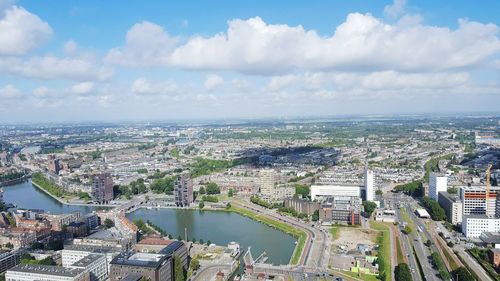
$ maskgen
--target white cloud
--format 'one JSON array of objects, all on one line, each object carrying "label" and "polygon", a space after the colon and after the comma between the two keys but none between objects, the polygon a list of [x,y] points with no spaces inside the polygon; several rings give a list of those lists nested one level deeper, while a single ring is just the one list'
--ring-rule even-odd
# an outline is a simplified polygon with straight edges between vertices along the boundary
[{"label": "white cloud", "polygon": [[352,13],[348,15],[347,20],[337,27],[334,34],[330,36],[323,36],[312,30],[306,30],[301,26],[292,27],[287,25],[268,24],[258,17],[245,20],[238,19],[229,21],[229,29],[224,33],[219,33],[211,37],[194,36],[182,44],[176,45],[178,41],[169,36],[161,27],[150,23],[137,24],[127,33],[127,43],[124,47],[112,49],[107,56],[108,61],[128,65],[160,65],[185,69],[212,71],[227,70],[252,74],[264,74],[289,73],[297,70],[316,71],[347,70],[361,71],[382,70],[407,71],[438,71],[478,67],[494,54],[500,53],[499,27],[495,25],[461,20],[457,29],[423,25],[417,17],[404,16],[397,24],[387,24],[369,14]]},{"label": "white cloud", "polygon": [[282,76],[273,76],[267,86],[267,90],[273,92],[277,92],[282,90],[297,81],[297,76],[295,75],[286,75]]},{"label": "white cloud", "polygon": [[94,83],[92,82],[90,82],[86,81],[88,82],[83,82],[75,84],[71,87],[71,91],[72,93],[81,94],[86,94],[94,90]]},{"label": "white cloud", "polygon": [[0,58],[0,72],[4,72],[8,74],[20,76],[28,78],[47,79],[89,80],[104,80],[108,79],[112,76],[113,72],[109,69],[101,67],[97,67],[87,60],[78,58],[60,58],[52,56],[45,56],[43,57],[32,57],[25,60],[17,58]]},{"label": "white cloud", "polygon": [[209,92],[211,92],[213,91],[224,84],[224,79],[218,75],[212,74],[208,75],[207,76],[204,83],[204,85],[205,89]]},{"label": "white cloud", "polygon": [[1,88],[0,89],[0,98],[5,99],[15,99],[23,97],[21,91],[14,86],[10,84],[9,84]]},{"label": "white cloud", "polygon": [[39,87],[38,87],[33,90],[33,96],[36,98],[40,99],[44,99],[53,98],[57,96],[57,94],[53,89],[43,86]]},{"label": "white cloud", "polygon": [[72,40],[69,40],[65,43],[64,48],[64,52],[67,54],[74,54],[76,51],[78,47],[77,43],[76,42]]},{"label": "white cloud", "polygon": [[394,0],[392,5],[388,5],[384,7],[384,15],[391,18],[395,18],[401,15],[405,12],[406,0]]},{"label": "white cloud", "polygon": [[125,46],[120,48],[115,48],[109,51],[105,59],[106,62],[119,65],[132,66],[144,65],[148,66],[165,64],[165,62],[178,41],[178,39],[170,36],[167,33],[162,27],[150,22],[145,21],[135,24],[127,33]]},{"label": "white cloud", "polygon": [[145,78],[137,78],[133,83],[131,89],[133,93],[143,95],[171,95],[178,94],[180,89],[176,83],[172,81],[152,81]]},{"label": "white cloud", "polygon": [[52,33],[51,27],[37,16],[28,12],[23,7],[12,6],[4,11],[3,15],[0,19],[0,55],[19,55],[24,54],[30,50],[35,48],[47,41],[51,37]]}]

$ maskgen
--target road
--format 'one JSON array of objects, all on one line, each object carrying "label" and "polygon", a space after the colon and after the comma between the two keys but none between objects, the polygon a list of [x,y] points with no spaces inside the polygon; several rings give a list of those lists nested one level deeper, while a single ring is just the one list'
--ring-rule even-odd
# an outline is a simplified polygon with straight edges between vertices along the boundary
[{"label": "road", "polygon": [[330,238],[326,231],[305,223],[295,218],[290,217],[278,214],[272,210],[267,209],[247,201],[242,202],[240,201],[232,201],[239,207],[244,208],[275,220],[281,221],[304,230],[307,235],[306,242],[300,260],[299,265],[316,268],[322,270],[327,270],[329,258],[329,247],[327,247],[327,243]]}]

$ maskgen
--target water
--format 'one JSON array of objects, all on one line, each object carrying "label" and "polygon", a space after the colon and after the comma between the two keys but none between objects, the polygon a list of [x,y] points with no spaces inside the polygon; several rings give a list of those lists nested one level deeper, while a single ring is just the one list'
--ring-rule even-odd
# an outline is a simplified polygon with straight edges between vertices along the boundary
[{"label": "water", "polygon": [[[288,264],[295,247],[295,240],[292,236],[238,214],[229,212],[169,209],[140,209],[127,215],[131,219],[141,218],[145,221],[149,220],[158,225],[176,238],[180,235],[184,238],[184,232],[187,228],[188,238],[203,239],[205,243],[209,240],[218,245],[224,246],[233,241],[238,242],[244,251],[248,246],[252,246],[252,253],[255,258],[265,250],[269,258],[268,262],[275,264]],[[31,184],[30,180],[21,183],[4,187],[4,202],[16,204],[18,208],[35,209],[42,209],[55,214],[77,211],[88,213],[96,209],[92,206],[76,206],[62,204]]]},{"label": "water", "polygon": [[213,243],[224,246],[232,241],[239,242],[241,249],[246,250],[248,246],[252,246],[252,254],[254,258],[266,251],[269,263],[277,264],[287,264],[292,256],[296,239],[280,231],[246,217],[233,213],[221,211],[206,211],[174,209],[140,209],[127,215],[131,220],[140,218],[145,221],[148,220],[159,226],[176,239],[179,235],[184,239],[184,233],[186,228],[188,238],[203,239],[205,243],[209,240]]},{"label": "water", "polygon": [[68,213],[76,211],[79,211],[83,213],[89,213],[95,210],[95,207],[91,206],[79,206],[62,204],[36,187],[31,184],[31,180],[17,184],[3,187],[4,191],[4,202],[15,204],[18,208],[25,209],[41,209],[55,214]]}]

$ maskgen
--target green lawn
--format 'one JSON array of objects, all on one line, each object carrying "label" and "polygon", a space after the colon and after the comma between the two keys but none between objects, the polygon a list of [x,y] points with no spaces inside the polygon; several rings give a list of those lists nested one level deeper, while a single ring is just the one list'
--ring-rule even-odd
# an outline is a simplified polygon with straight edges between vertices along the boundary
[{"label": "green lawn", "polygon": [[396,237],[396,242],[397,258],[397,262],[398,264],[405,263],[405,261],[402,248],[401,249],[400,238],[398,237]]},{"label": "green lawn", "polygon": [[239,214],[243,215],[277,229],[282,231],[293,236],[298,240],[292,257],[289,264],[295,265],[299,263],[301,255],[305,245],[307,237],[307,234],[303,231],[285,223],[274,220],[258,214],[243,208],[236,207],[232,206],[229,210]]},{"label": "green lawn", "polygon": [[335,227],[330,228],[330,232],[334,241],[339,238],[339,227],[337,226],[333,226]]},{"label": "green lawn", "polygon": [[[350,277],[365,281],[380,281],[376,275],[364,274],[360,274],[353,272],[342,272],[345,274]],[[389,281],[390,279],[390,273],[389,275]]]},{"label": "green lawn", "polygon": [[371,228],[375,230],[380,231],[379,242],[380,250],[379,248],[380,253],[379,258],[382,257],[383,261],[383,268],[379,269],[385,273],[385,281],[390,281],[391,279],[392,268],[391,263],[391,257],[390,234],[390,228],[386,224],[379,222],[374,221],[370,221]]}]

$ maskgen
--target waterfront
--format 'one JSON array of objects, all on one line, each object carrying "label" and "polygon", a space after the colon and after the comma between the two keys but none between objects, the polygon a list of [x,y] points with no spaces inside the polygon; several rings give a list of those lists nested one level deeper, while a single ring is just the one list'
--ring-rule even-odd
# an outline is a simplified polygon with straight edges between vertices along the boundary
[{"label": "waterfront", "polygon": [[180,235],[184,238],[184,231],[187,230],[188,238],[203,239],[206,243],[209,239],[212,243],[223,246],[232,241],[238,242],[243,250],[246,250],[248,246],[252,246],[252,253],[255,259],[265,250],[269,258],[268,262],[275,264],[288,264],[294,250],[296,241],[293,237],[273,228],[248,218],[235,213],[222,211],[207,211],[175,209],[140,209],[127,215],[130,220],[137,219],[149,220],[161,227],[176,238]]},{"label": "waterfront", "polygon": [[[184,229],[187,229],[188,238],[202,239],[206,242],[210,241],[218,245],[225,245],[232,241],[238,242],[244,251],[248,246],[252,246],[252,252],[255,258],[263,251],[267,252],[270,262],[276,264],[287,264],[294,250],[296,241],[293,237],[271,227],[235,213],[222,211],[207,211],[172,209],[147,209],[143,208],[127,215],[131,219],[141,218],[145,221],[149,220],[165,229],[170,234],[177,238],[180,234],[184,239]],[[96,208],[92,206],[78,206],[62,204],[41,190],[37,188],[29,180],[13,185],[4,187],[4,202],[16,204],[18,208],[41,209],[54,213],[66,213],[74,211],[80,211],[84,213],[92,212]]]},{"label": "waterfront", "polygon": [[31,180],[12,185],[3,187],[4,191],[4,202],[15,204],[18,208],[35,209],[41,209],[56,214],[63,213],[67,213],[75,211],[80,211],[83,213],[89,213],[96,209],[92,206],[81,206],[62,204],[47,194],[43,191],[32,185]]}]

